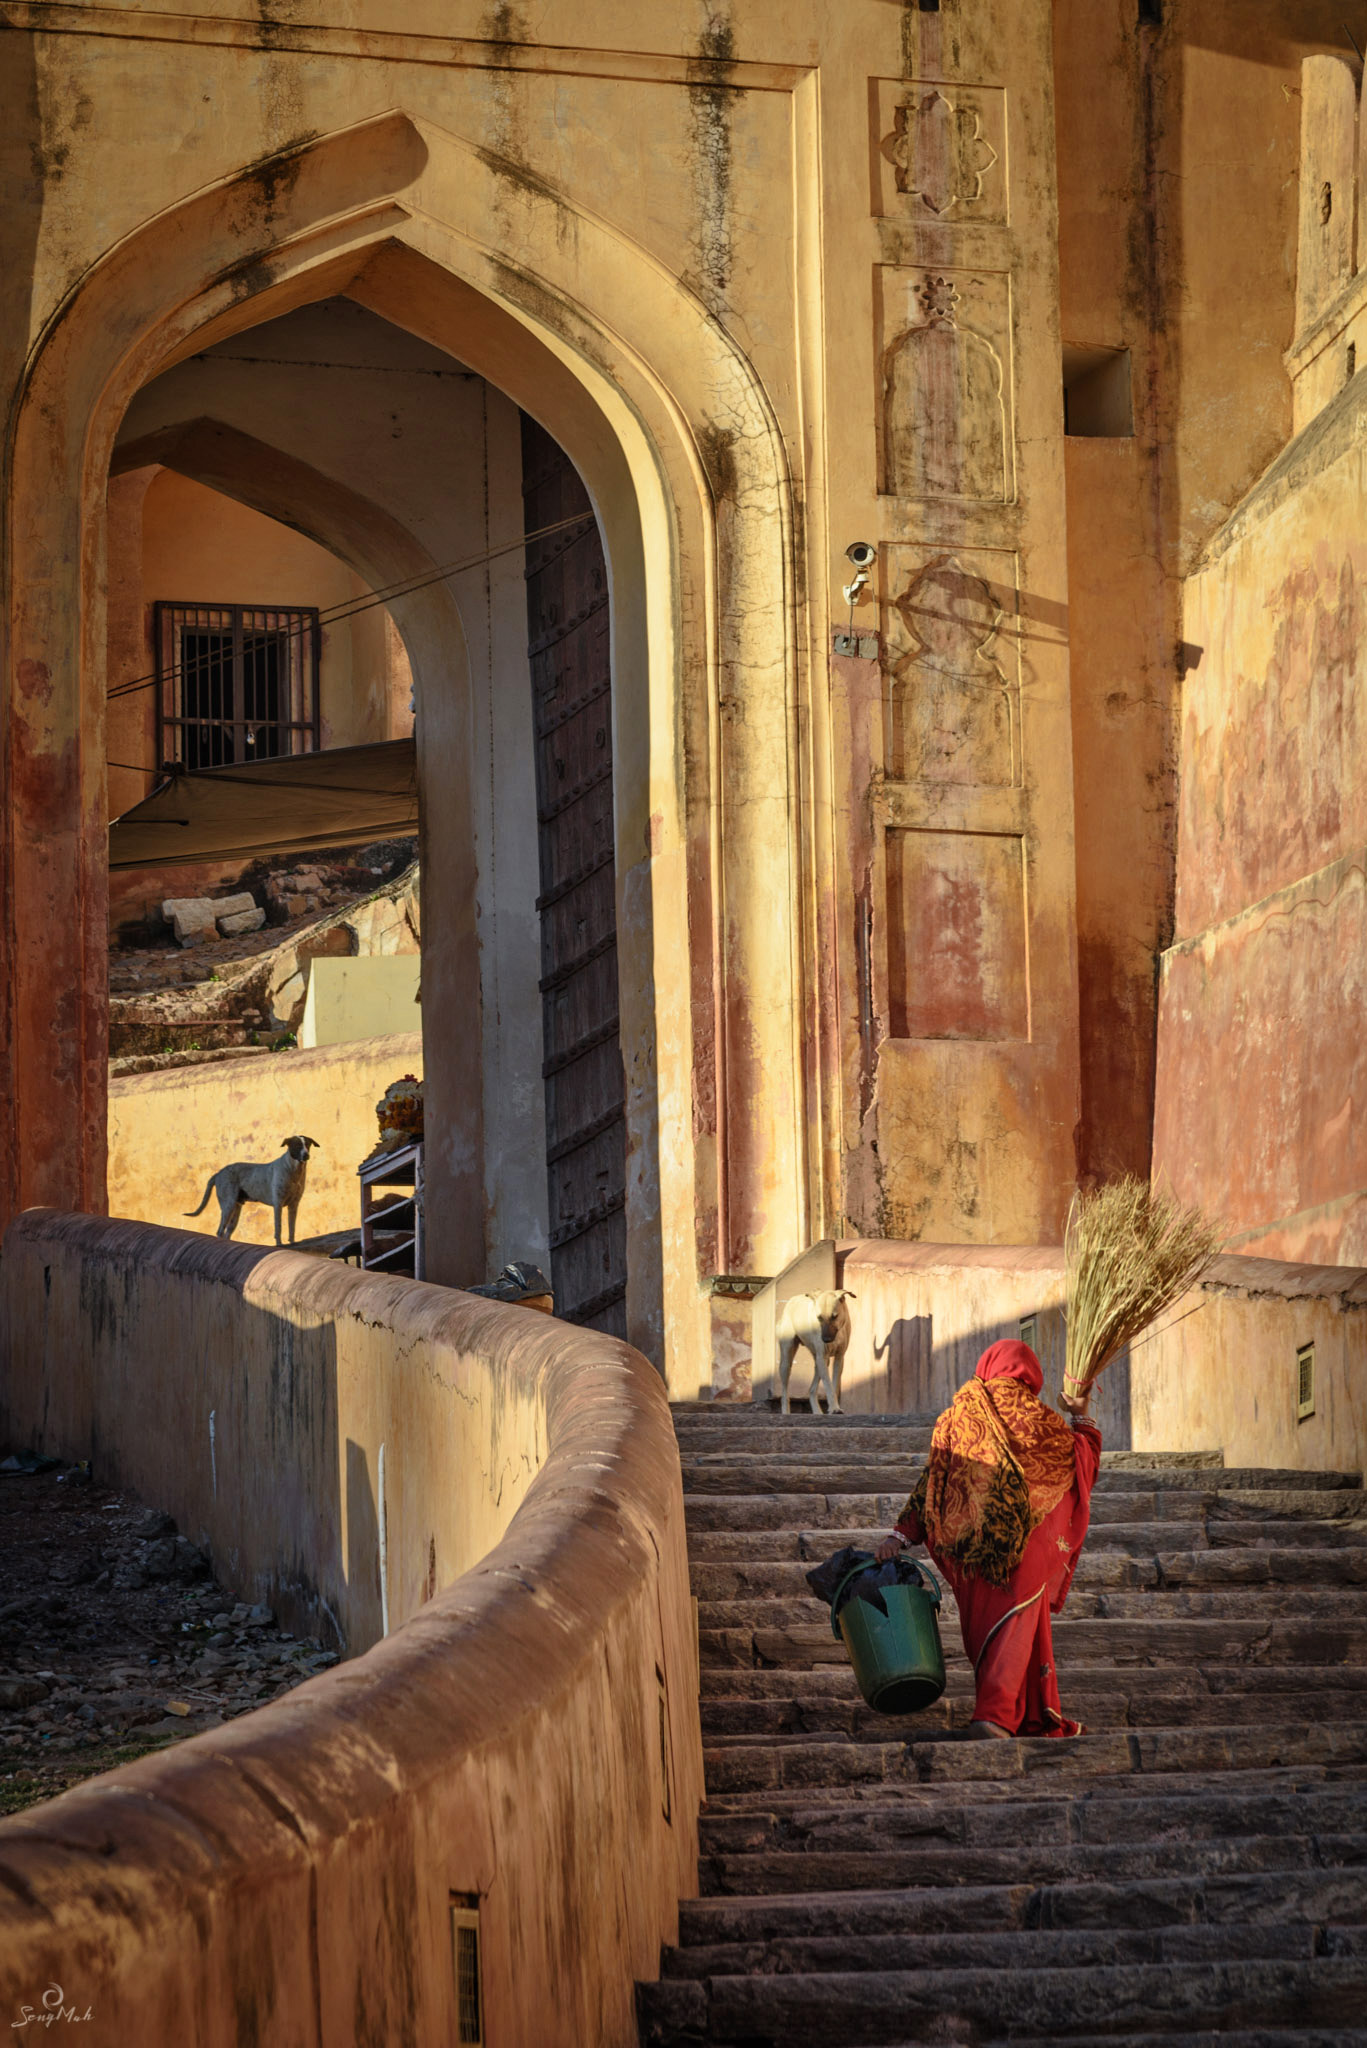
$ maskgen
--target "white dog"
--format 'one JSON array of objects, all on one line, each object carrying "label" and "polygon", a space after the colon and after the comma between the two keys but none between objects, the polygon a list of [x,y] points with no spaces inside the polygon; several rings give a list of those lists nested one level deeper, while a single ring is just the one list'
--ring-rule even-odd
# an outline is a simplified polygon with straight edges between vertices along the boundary
[{"label": "white dog", "polygon": [[850,1340],[851,1326],[847,1300],[858,1298],[842,1290],[825,1290],[814,1295],[802,1294],[790,1297],[780,1310],[776,1323],[782,1415],[789,1415],[789,1381],[795,1349],[800,1344],[810,1351],[815,1368],[809,1399],[812,1414],[821,1414],[817,1388],[824,1388],[828,1413],[841,1413],[840,1388],[844,1356]]},{"label": "white dog", "polygon": [[276,1246],[281,1244],[281,1208],[288,1210],[290,1244],[295,1242],[297,1212],[305,1187],[310,1149],[319,1148],[316,1139],[295,1135],[284,1140],[285,1150],[279,1158],[266,1163],[234,1163],[223,1167],[210,1177],[198,1209],[184,1214],[198,1216],[208,1204],[211,1194],[217,1194],[221,1212],[217,1237],[232,1238],[245,1202],[260,1202],[273,1208]]}]

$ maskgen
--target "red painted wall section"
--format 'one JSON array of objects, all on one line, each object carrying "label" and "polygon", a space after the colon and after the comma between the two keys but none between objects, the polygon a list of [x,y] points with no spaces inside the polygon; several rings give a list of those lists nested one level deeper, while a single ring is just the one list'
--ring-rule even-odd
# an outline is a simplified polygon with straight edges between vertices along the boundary
[{"label": "red painted wall section", "polygon": [[1367,1053],[1361,1025],[1367,966],[1367,708],[1363,698],[1367,615],[1367,544],[1361,537],[1361,454],[1367,438],[1367,393],[1352,385],[1301,434],[1236,512],[1187,586],[1185,637],[1195,652],[1182,703],[1176,941],[1162,959],[1154,1165],[1181,1190],[1225,1216],[1234,1248],[1272,1257],[1351,1264],[1367,1254]]}]

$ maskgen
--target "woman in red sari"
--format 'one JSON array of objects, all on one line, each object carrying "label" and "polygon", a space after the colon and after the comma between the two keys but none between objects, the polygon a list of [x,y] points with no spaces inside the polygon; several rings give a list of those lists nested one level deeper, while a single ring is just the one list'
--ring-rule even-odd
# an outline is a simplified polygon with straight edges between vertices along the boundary
[{"label": "woman in red sari", "polygon": [[1041,1403],[1042,1371],[1035,1353],[1021,1341],[1002,1341],[988,1347],[970,1380],[936,1421],[926,1473],[877,1555],[885,1561],[904,1545],[924,1544],[955,1595],[966,1653],[975,1667],[977,1701],[969,1733],[987,1740],[1016,1736],[1072,1736],[1086,1731],[1062,1713],[1052,1648],[1051,1615],[1062,1610],[1088,1528],[1091,1490],[1100,1465],[1101,1435],[1085,1413],[1090,1395],[1064,1402],[1070,1424]]}]

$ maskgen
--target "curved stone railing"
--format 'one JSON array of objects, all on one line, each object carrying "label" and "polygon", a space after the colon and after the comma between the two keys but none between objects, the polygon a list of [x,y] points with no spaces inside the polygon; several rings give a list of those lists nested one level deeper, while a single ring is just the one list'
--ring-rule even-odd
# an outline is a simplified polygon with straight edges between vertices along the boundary
[{"label": "curved stone railing", "polygon": [[455,1913],[477,1909],[485,2039],[514,2045],[634,2043],[633,1979],[652,1976],[695,1879],[702,1762],[679,1465],[663,1384],[640,1355],[612,1339],[458,1293],[142,1224],[31,1210],[11,1225],[0,1254],[0,1428],[11,1442],[94,1461],[96,1476],[168,1509],[241,1599],[264,1599],[364,1650],[279,1701],[0,1824],[0,2022],[60,1984],[88,2043],[453,2043],[461,2038],[453,1957]]}]

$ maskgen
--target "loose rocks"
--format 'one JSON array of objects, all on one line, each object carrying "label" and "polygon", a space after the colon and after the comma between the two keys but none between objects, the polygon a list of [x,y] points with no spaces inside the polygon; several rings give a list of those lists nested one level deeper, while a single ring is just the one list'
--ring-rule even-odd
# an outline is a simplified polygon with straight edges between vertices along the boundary
[{"label": "loose rocks", "polygon": [[209,1561],[164,1512],[92,1483],[77,1484],[75,1468],[36,1470],[39,1460],[0,1460],[0,1812],[15,1811],[171,1740],[182,1739],[268,1701],[338,1659],[316,1641],[296,1642],[263,1603],[235,1602],[213,1578]]}]

